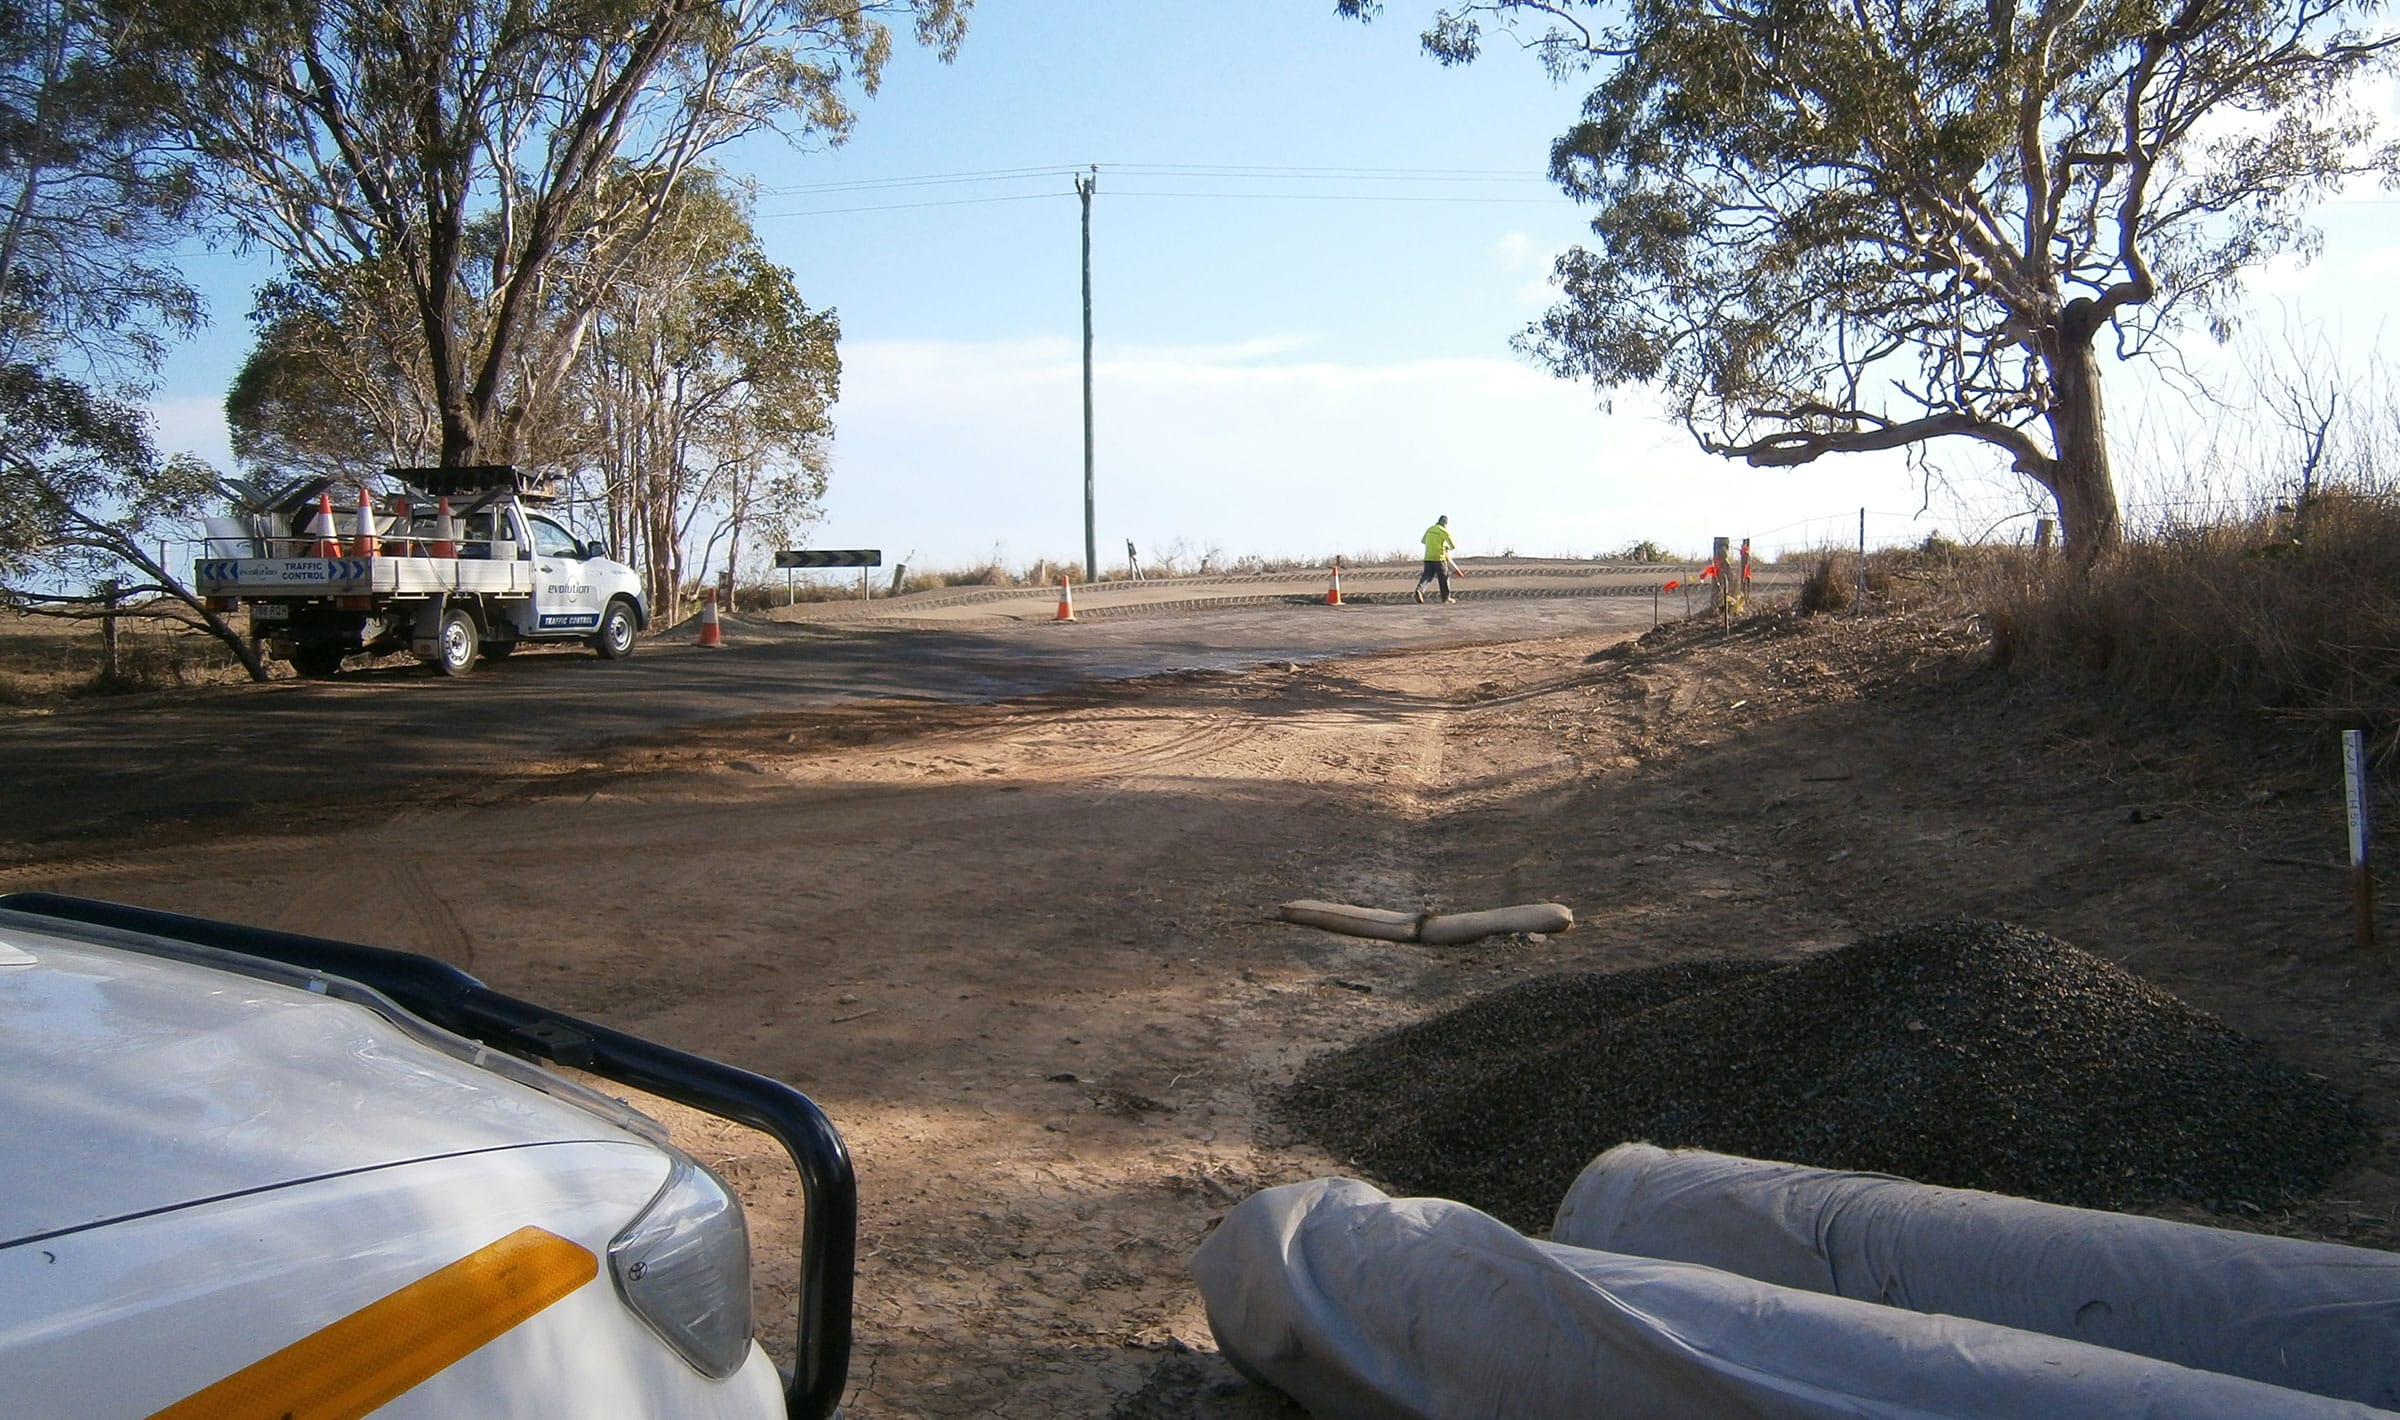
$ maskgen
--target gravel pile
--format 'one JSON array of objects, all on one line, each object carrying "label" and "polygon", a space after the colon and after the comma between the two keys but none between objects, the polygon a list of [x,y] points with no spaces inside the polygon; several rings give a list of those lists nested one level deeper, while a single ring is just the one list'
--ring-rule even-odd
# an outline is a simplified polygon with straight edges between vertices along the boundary
[{"label": "gravel pile", "polygon": [[1595,1154],[1628,1139],[1910,1178],[2089,1207],[2127,1209],[2174,1198],[2215,1208],[2270,1208],[2318,1188],[2368,1137],[2364,1114],[2325,1081],[2283,1065],[2225,1025],[2096,957],[2043,934],[1998,923],[1951,921],[1900,929],[1789,965],[1725,960],[1536,980],[1309,1062],[1280,1104],[1291,1124],[1392,1190],[1464,1200],[1526,1231],[1544,1231],[1572,1179]]}]

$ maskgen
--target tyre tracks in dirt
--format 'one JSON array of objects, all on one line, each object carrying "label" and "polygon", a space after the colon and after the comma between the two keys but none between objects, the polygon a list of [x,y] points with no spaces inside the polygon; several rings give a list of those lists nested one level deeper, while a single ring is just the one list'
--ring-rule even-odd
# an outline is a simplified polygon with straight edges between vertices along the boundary
[{"label": "tyre tracks in dirt", "polygon": [[[832,735],[774,716],[714,730],[699,745],[623,744],[478,784],[463,800],[411,798],[291,825],[230,823],[204,843],[56,859],[11,881],[420,951],[468,966],[493,986],[798,1084],[827,1107],[861,1165],[860,1339],[847,1411],[859,1420],[1011,1413],[1098,1416],[1209,1339],[1183,1263],[1217,1215],[1250,1189],[1340,1167],[1339,1161],[1262,1136],[1258,1094],[1314,1051],[1409,1017],[1418,984],[1456,959],[1311,933],[1274,920],[1275,902],[1314,895],[1405,907],[1444,898],[1442,819],[1455,808],[1480,651],[1190,675],[995,706],[859,710]],[[741,1187],[768,1260],[758,1278],[763,1316],[788,1316],[787,1245],[800,1208],[769,1144],[710,1135],[708,1153]],[[1204,1392],[1195,1416],[1261,1413]]]}]

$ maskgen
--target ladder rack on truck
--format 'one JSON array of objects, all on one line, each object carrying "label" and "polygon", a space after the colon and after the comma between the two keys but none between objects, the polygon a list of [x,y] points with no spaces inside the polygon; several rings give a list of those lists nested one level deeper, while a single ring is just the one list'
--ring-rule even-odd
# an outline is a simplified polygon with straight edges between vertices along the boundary
[{"label": "ladder rack on truck", "polygon": [[484,655],[504,655],[523,642],[581,641],[611,660],[630,654],[650,617],[637,574],[536,509],[550,499],[544,485],[506,465],[465,468],[387,470],[405,490],[379,499],[364,482],[337,493],[332,480],[312,480],[285,492],[225,530],[212,530],[207,556],[195,564],[195,581],[218,610],[249,609],[252,635],[306,676],[332,675],[348,655],[408,650],[446,675],[465,674]]}]

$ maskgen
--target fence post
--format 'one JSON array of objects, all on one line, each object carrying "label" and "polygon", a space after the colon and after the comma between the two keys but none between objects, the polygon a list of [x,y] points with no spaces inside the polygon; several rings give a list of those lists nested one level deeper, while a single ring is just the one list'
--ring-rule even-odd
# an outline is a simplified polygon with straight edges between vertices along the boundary
[{"label": "fence post", "polygon": [[1720,615],[1721,629],[1728,625],[1733,594],[1728,584],[1728,570],[1731,542],[1728,536],[1717,536],[1712,541],[1711,566],[1713,574],[1715,608]]},{"label": "fence post", "polygon": [[1866,524],[1867,510],[1862,507],[1859,512],[1855,603],[1859,611],[1863,613],[1865,609],[1866,575]]},{"label": "fence post", "polygon": [[2366,950],[2375,946],[2374,891],[2369,851],[2371,839],[2371,791],[2364,731],[2352,729],[2343,731],[2346,799],[2357,945]]},{"label": "fence post", "polygon": [[100,583],[97,589],[104,603],[101,625],[102,676],[105,681],[116,682],[121,676],[118,629],[118,610],[122,594],[121,584],[113,578]]},{"label": "fence post", "polygon": [[2052,548],[2055,534],[2055,520],[2047,516],[2037,517],[2034,540],[2035,551],[2046,553]]}]

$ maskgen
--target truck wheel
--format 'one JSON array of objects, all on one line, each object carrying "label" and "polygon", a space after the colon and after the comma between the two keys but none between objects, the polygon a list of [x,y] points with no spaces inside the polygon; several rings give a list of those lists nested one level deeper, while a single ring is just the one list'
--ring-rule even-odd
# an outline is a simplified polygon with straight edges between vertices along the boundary
[{"label": "truck wheel", "polygon": [[610,601],[597,631],[590,643],[602,658],[612,660],[621,659],[633,653],[638,639],[638,625],[632,606],[621,598]]},{"label": "truck wheel", "polygon": [[289,659],[296,673],[303,678],[316,679],[330,678],[337,673],[344,658],[343,648],[326,643],[297,646]]},{"label": "truck wheel", "polygon": [[480,648],[480,636],[473,615],[461,608],[451,608],[445,612],[440,622],[434,668],[444,676],[459,676],[467,674],[476,664]]}]

